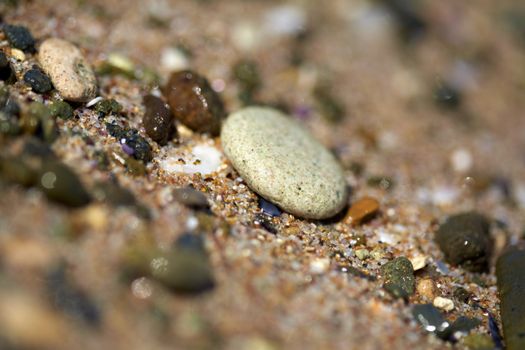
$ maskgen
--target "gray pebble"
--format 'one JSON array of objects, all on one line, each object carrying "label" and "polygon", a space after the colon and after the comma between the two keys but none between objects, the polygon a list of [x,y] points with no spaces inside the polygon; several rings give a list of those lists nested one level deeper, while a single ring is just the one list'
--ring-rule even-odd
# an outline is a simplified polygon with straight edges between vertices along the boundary
[{"label": "gray pebble", "polygon": [[342,169],[332,154],[298,123],[275,109],[264,107],[248,107],[231,114],[222,127],[221,140],[225,154],[252,190],[289,213],[305,218],[314,219],[324,219],[335,215],[344,207],[348,196],[346,183]]},{"label": "gray pebble", "polygon": [[44,41],[40,46],[38,58],[43,69],[50,77],[55,87],[65,100],[72,101],[85,102],[95,97],[97,87],[96,78],[92,69],[87,62],[79,49],[74,45],[64,40],[56,38],[51,38]]}]

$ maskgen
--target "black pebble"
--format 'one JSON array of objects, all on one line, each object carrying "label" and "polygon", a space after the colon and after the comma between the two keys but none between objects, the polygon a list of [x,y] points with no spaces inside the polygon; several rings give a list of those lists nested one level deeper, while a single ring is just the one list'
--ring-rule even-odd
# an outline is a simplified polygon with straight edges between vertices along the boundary
[{"label": "black pebble", "polygon": [[255,221],[264,228],[264,229],[273,234],[277,234],[278,232],[278,227],[276,223],[274,223],[273,219],[271,216],[264,214],[259,213],[255,215]]},{"label": "black pebble", "polygon": [[77,175],[65,165],[57,161],[51,160],[45,160],[39,172],[39,177],[38,184],[43,193],[51,200],[65,205],[71,207],[80,207],[88,204],[92,200],[85,189]]},{"label": "black pebble", "polygon": [[41,70],[37,68],[34,68],[27,71],[24,75],[23,80],[31,87],[34,92],[39,93],[47,93],[53,89],[52,83],[49,77]]},{"label": "black pebble", "polygon": [[125,144],[133,149],[133,158],[140,160],[146,163],[152,159],[152,153],[151,148],[149,144],[146,139],[139,135],[138,131],[134,129],[127,129],[119,126],[115,124],[106,123],[106,127],[109,134],[117,139],[121,144]]},{"label": "black pebble", "polygon": [[440,83],[435,89],[433,93],[434,95],[435,103],[439,106],[446,109],[450,109],[450,110],[459,108],[461,104],[462,100],[462,96],[460,91],[448,83]]},{"label": "black pebble", "polygon": [[145,113],[143,118],[143,122],[147,135],[153,140],[161,145],[165,145],[169,140],[176,136],[176,131],[173,114],[169,106],[161,99],[153,95],[146,95],[143,100],[145,107]]},{"label": "black pebble", "polygon": [[4,34],[11,45],[13,47],[24,51],[33,52],[35,51],[35,42],[33,37],[31,33],[25,26],[9,25],[5,24],[3,27]]},{"label": "black pebble", "polygon": [[445,256],[446,261],[453,265],[460,265],[466,269],[475,272],[480,272],[488,270],[488,263],[492,248],[492,240],[489,230],[489,221],[481,214],[474,212],[468,212],[451,216],[439,227],[435,238],[438,244]]},{"label": "black pebble", "polygon": [[10,65],[10,63],[7,57],[3,51],[0,51],[0,80],[7,81],[11,81],[14,75],[13,71]]},{"label": "black pebble", "polygon": [[282,212],[277,206],[261,197],[259,197],[259,206],[263,214],[273,217],[282,215]]}]

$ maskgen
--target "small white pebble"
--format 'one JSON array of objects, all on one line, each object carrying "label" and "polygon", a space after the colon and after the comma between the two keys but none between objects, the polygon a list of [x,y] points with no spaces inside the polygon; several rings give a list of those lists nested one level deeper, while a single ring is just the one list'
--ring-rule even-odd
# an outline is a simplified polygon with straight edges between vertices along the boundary
[{"label": "small white pebble", "polygon": [[161,55],[161,64],[164,69],[170,72],[175,71],[187,69],[189,66],[189,61],[187,57],[183,51],[177,48],[171,47],[167,47],[162,50]]},{"label": "small white pebble", "polygon": [[330,260],[327,258],[317,258],[310,263],[310,272],[316,274],[321,274],[327,271],[330,265]]},{"label": "small white pebble", "polygon": [[433,302],[433,305],[438,308],[442,309],[448,312],[453,310],[454,308],[454,304],[452,300],[447,298],[440,297],[436,297]]},{"label": "small white pebble", "polygon": [[409,259],[411,262],[413,266],[414,271],[420,270],[426,266],[426,256],[422,255],[418,255]]},{"label": "small white pebble", "polygon": [[103,100],[103,97],[99,96],[97,97],[96,97],[88,102],[87,101],[86,107],[89,108],[93,106],[99,102]]},{"label": "small white pebble", "polygon": [[455,172],[459,173],[463,173],[468,172],[471,168],[473,164],[473,159],[471,154],[466,148],[460,148],[453,151],[450,157],[450,161]]},{"label": "small white pebble", "polygon": [[188,156],[182,157],[186,164],[181,164],[178,160],[179,157],[170,157],[162,161],[161,162],[161,166],[166,172],[173,173],[184,173],[191,174],[200,173],[204,175],[212,173],[218,169],[221,164],[221,154],[215,147],[206,145],[198,145],[193,147],[190,154]]}]

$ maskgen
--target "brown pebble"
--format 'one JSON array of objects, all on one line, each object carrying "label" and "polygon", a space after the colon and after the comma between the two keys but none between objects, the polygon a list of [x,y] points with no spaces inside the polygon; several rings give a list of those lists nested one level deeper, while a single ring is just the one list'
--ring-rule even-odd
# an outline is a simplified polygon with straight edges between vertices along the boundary
[{"label": "brown pebble", "polygon": [[143,100],[145,107],[145,113],[143,119],[143,123],[146,133],[153,140],[161,145],[165,145],[171,138],[176,137],[176,129],[174,123],[174,117],[172,112],[168,105],[161,99],[153,95],[146,95]]},{"label": "brown pebble", "polygon": [[432,279],[428,278],[420,279],[417,283],[416,290],[417,292],[422,298],[427,299],[431,301],[432,299],[433,301],[436,296],[437,288],[435,283]]},{"label": "brown pebble", "polygon": [[192,71],[187,70],[172,73],[164,92],[176,118],[182,123],[194,131],[202,133],[209,133],[214,136],[219,134],[222,120],[225,116],[225,110],[221,98],[211,87],[208,81],[202,76]]},{"label": "brown pebble", "polygon": [[379,202],[375,198],[369,197],[363,197],[352,204],[347,213],[345,217],[344,221],[350,224],[358,224],[370,218],[378,212],[379,208]]}]

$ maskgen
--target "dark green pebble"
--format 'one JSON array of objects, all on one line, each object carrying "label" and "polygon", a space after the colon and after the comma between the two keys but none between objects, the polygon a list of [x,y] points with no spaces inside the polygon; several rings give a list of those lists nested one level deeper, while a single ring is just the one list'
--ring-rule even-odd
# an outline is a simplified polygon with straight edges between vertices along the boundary
[{"label": "dark green pebble", "polygon": [[436,234],[435,239],[445,256],[446,261],[453,265],[459,265],[470,271],[477,272],[481,272],[487,270],[493,243],[489,230],[489,221],[481,214],[474,212],[468,212],[450,216],[439,228]]},{"label": "dark green pebble", "polygon": [[45,160],[43,163],[38,175],[38,185],[42,192],[51,200],[65,205],[71,207],[80,207],[88,204],[91,199],[77,175],[67,166],[55,160]]},{"label": "dark green pebble", "polygon": [[22,159],[20,158],[8,157],[10,158],[0,158],[0,176],[9,182],[21,185],[27,187],[29,187],[35,184],[37,180],[37,172]]},{"label": "dark green pebble", "polygon": [[415,290],[415,280],[413,267],[411,262],[406,257],[399,257],[381,266],[381,272],[384,283],[384,288],[393,296],[399,298],[406,298],[413,294]]},{"label": "dark green pebble", "polygon": [[93,188],[92,193],[95,200],[102,202],[106,202],[116,206],[132,206],[136,204],[136,199],[132,192],[122,187],[116,183],[111,182],[100,182],[96,184]]},{"label": "dark green pebble", "polygon": [[187,238],[184,233],[183,238],[179,238],[170,250],[166,252],[158,249],[148,236],[138,237],[137,241],[132,243],[125,251],[123,255],[123,269],[124,275],[128,280],[142,276],[148,275],[169,289],[177,293],[190,294],[197,294],[211,289],[215,284],[212,270],[207,253],[202,242],[195,241],[195,238]]},{"label": "dark green pebble", "polygon": [[41,94],[46,93],[52,90],[53,86],[51,80],[42,70],[37,68],[34,68],[29,70],[24,74],[23,78],[24,82],[30,86],[34,92]]},{"label": "dark green pebble", "polygon": [[497,282],[500,299],[500,309],[503,326],[503,330],[506,347],[509,350],[517,350],[525,349],[525,265],[525,250],[513,247],[504,252],[499,258],[496,265],[496,270]]},{"label": "dark green pebble", "polygon": [[74,115],[74,110],[69,103],[59,100],[57,100],[52,102],[49,106],[50,112],[52,116],[65,120],[71,119]]},{"label": "dark green pebble", "polygon": [[103,116],[113,114],[118,114],[123,110],[122,105],[118,103],[115,99],[104,99],[96,104],[94,110]]},{"label": "dark green pebble", "polygon": [[214,286],[214,278],[207,254],[205,252],[186,247],[178,247],[160,257],[165,263],[156,269],[154,264],[150,264],[152,276],[158,281],[174,292],[189,294],[194,294],[206,291],[210,289]]},{"label": "dark green pebble", "polygon": [[191,187],[186,187],[184,188],[179,188],[174,190],[173,193],[174,198],[179,202],[190,208],[198,210],[207,210],[210,206],[207,197],[201,192]]},{"label": "dark green pebble", "polygon": [[145,108],[145,113],[143,119],[143,125],[148,136],[154,141],[164,146],[169,140],[177,136],[177,132],[175,127],[173,114],[169,106],[161,99],[153,95],[146,95],[143,100]]},{"label": "dark green pebble", "polygon": [[23,26],[13,25],[4,24],[2,28],[5,35],[8,41],[12,47],[25,51],[30,52],[35,52],[35,42],[33,37],[31,33],[27,28]]}]

